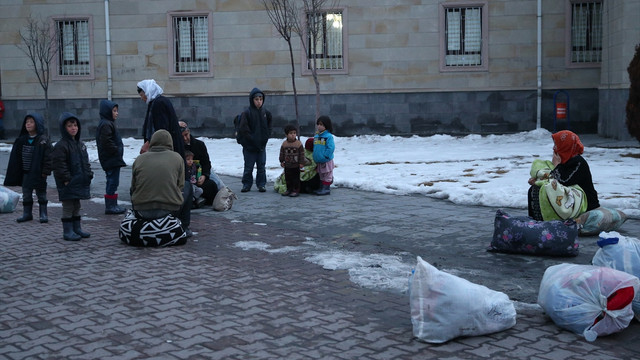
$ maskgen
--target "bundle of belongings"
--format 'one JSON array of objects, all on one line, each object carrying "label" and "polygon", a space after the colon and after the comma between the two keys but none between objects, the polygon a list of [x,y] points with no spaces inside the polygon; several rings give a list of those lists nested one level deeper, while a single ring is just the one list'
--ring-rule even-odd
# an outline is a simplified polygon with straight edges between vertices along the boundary
[{"label": "bundle of belongings", "polygon": [[474,336],[488,334],[505,330],[513,327],[516,323],[516,312],[513,304],[506,294],[493,290],[439,270],[434,267],[420,257],[417,257],[417,265],[409,281],[409,292],[413,333],[420,340],[431,343],[442,343],[461,336]]},{"label": "bundle of belongings", "polygon": [[10,213],[14,212],[20,199],[21,195],[3,186],[0,186],[0,213]]},{"label": "bundle of belongings", "polygon": [[564,263],[548,267],[545,272],[541,282],[537,302],[558,326],[583,336],[588,341],[594,341],[597,337],[607,335],[621,331],[627,327],[634,316],[632,308],[632,302],[640,289],[640,278],[612,268],[589,265],[580,265]]},{"label": "bundle of belongings", "polygon": [[162,247],[178,245],[184,245],[187,241],[187,235],[180,220],[175,216],[170,214],[160,218],[154,219],[148,219],[144,218],[134,210],[128,209],[126,214],[120,225],[119,236],[122,242],[129,245],[139,247]]},{"label": "bundle of belongings", "polygon": [[514,217],[501,210],[497,210],[494,222],[494,232],[489,251],[535,255],[562,256],[577,256],[579,251],[578,228],[574,220],[537,221],[527,216]]}]

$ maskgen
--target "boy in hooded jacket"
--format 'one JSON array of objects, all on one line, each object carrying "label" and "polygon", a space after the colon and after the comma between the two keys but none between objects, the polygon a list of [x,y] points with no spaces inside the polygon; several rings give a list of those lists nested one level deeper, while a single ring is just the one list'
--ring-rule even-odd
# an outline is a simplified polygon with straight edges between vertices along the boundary
[{"label": "boy in hooded jacket", "polygon": [[39,206],[40,223],[48,223],[47,202],[47,178],[51,173],[51,155],[52,147],[49,137],[45,134],[44,121],[43,117],[37,113],[30,113],[25,116],[20,133],[13,146],[11,151],[4,183],[5,186],[22,186],[23,214],[20,218],[16,219],[18,223],[32,220],[33,196],[33,190],[35,190]]},{"label": "boy in hooded jacket", "polygon": [[96,130],[96,141],[99,160],[102,168],[105,172],[106,178],[106,188],[104,197],[105,201],[105,214],[122,214],[126,210],[117,204],[118,197],[117,191],[119,184],[120,172],[120,168],[126,166],[126,164],[123,159],[124,148],[122,140],[115,124],[119,114],[118,109],[118,104],[109,100],[101,100],[99,110],[100,120]]},{"label": "boy in hooded jacket", "polygon": [[56,144],[52,153],[53,171],[59,198],[62,203],[63,240],[77,241],[83,238],[88,238],[91,233],[84,232],[81,227],[81,218],[80,214],[81,206],[80,199],[90,199],[90,186],[93,175],[89,161],[86,145],[81,140],[81,125],[79,120],[73,113],[65,112],[60,115],[59,126],[61,138]]},{"label": "boy in hooded jacket", "polygon": [[266,146],[272,130],[272,117],[270,112],[264,108],[265,95],[260,89],[255,88],[250,92],[249,99],[250,106],[241,114],[241,118],[239,124],[237,141],[243,146],[244,167],[242,179],[242,187],[241,192],[248,192],[253,184],[253,169],[255,164],[257,168],[255,182],[260,192],[265,192],[266,180]]}]

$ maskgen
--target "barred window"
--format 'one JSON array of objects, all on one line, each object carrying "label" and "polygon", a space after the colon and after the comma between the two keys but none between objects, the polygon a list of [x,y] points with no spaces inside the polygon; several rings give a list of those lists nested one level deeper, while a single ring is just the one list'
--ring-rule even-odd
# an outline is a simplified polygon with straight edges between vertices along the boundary
[{"label": "barred window", "polygon": [[89,22],[86,18],[81,20],[56,20],[56,27],[58,43],[58,58],[57,75],[62,76],[84,76],[91,75],[91,47]]},{"label": "barred window", "polygon": [[575,2],[571,3],[571,46],[570,53],[571,63],[599,63],[602,59],[602,32],[603,28],[602,21],[602,13],[603,9],[601,1],[593,1],[589,2]]},{"label": "barred window", "polygon": [[471,7],[467,8],[445,8],[445,18],[446,54],[445,58],[446,66],[477,66],[482,65],[482,12],[480,7]]},{"label": "barred window", "polygon": [[318,31],[316,40],[312,39],[313,34],[309,30],[307,40],[308,45],[307,64],[307,69],[311,69],[312,61],[315,61],[316,70],[343,70],[345,67],[344,59],[343,36],[343,12],[339,11],[326,12],[311,14],[307,14],[307,23],[310,29],[316,27]]},{"label": "barred window", "polygon": [[209,18],[205,15],[200,16],[174,16],[172,21],[173,45],[173,71],[176,73],[205,73],[210,71],[209,40]]}]

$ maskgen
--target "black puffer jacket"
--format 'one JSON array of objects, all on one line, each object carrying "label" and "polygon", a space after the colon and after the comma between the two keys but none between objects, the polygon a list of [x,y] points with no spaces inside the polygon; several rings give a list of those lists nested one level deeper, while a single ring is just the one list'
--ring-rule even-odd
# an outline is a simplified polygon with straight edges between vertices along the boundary
[{"label": "black puffer jacket", "polygon": [[[80,122],[74,114],[67,112],[63,112],[59,119],[59,126],[61,138],[55,145],[52,155],[53,167],[53,171],[59,196],[59,200],[90,199],[90,184],[93,177],[93,173],[89,162],[87,149],[84,143],[80,140],[81,136],[81,127]],[[74,138],[66,131],[65,122],[71,119],[75,119],[78,125],[78,132]]]},{"label": "black puffer jacket", "polygon": [[253,102],[253,98],[257,95],[260,95],[266,100],[263,92],[259,88],[255,88],[250,92],[249,99],[250,106],[242,114],[239,126],[239,142],[247,151],[258,152],[264,151],[272,130],[272,120],[271,113],[265,109],[264,102],[260,109],[256,108]]},{"label": "black puffer jacket", "polygon": [[109,100],[102,100],[100,103],[100,120],[96,132],[96,142],[99,160],[103,170],[107,171],[112,169],[127,166],[123,159],[124,149],[122,139],[115,125],[115,119],[113,119],[112,109],[118,105],[114,102]]},{"label": "black puffer jacket", "polygon": [[[45,133],[44,120],[40,114],[36,113],[30,113],[25,116],[20,133],[13,146],[10,155],[8,163],[6,176],[4,182],[4,186],[25,186],[33,188],[37,188],[40,186],[46,186],[46,177],[51,174],[51,157],[52,146],[48,137]],[[25,125],[28,117],[34,118],[37,134],[33,141],[35,147],[31,163],[31,168],[23,185],[23,164],[22,153],[23,147],[29,139],[29,135]]]}]

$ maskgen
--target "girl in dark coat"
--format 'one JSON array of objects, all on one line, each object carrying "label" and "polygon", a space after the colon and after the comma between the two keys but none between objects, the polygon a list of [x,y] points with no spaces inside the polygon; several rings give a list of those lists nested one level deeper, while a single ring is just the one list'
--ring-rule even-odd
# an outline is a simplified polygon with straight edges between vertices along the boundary
[{"label": "girl in dark coat", "polygon": [[12,148],[8,164],[6,176],[4,182],[4,186],[22,186],[23,216],[15,220],[21,222],[32,220],[33,194],[34,188],[38,199],[40,222],[44,223],[48,222],[47,205],[48,201],[46,192],[47,186],[46,178],[51,174],[51,156],[52,147],[49,139],[45,132],[43,117],[37,113],[30,113],[25,116],[20,133]]},{"label": "girl in dark coat", "polygon": [[80,199],[90,199],[90,185],[93,175],[90,165],[86,146],[81,140],[81,128],[79,119],[73,113],[65,112],[60,115],[59,123],[61,138],[56,144],[52,153],[53,171],[59,196],[62,206],[63,237],[65,240],[76,241],[91,235],[81,229]]},{"label": "girl in dark coat", "polygon": [[102,100],[100,103],[100,120],[96,132],[96,141],[99,160],[102,168],[105,172],[106,178],[106,188],[104,197],[105,201],[105,214],[121,214],[125,212],[125,209],[119,206],[117,202],[118,196],[117,191],[119,184],[120,172],[120,168],[126,166],[126,164],[123,159],[124,148],[122,140],[115,124],[118,116],[118,104],[109,100]]}]

